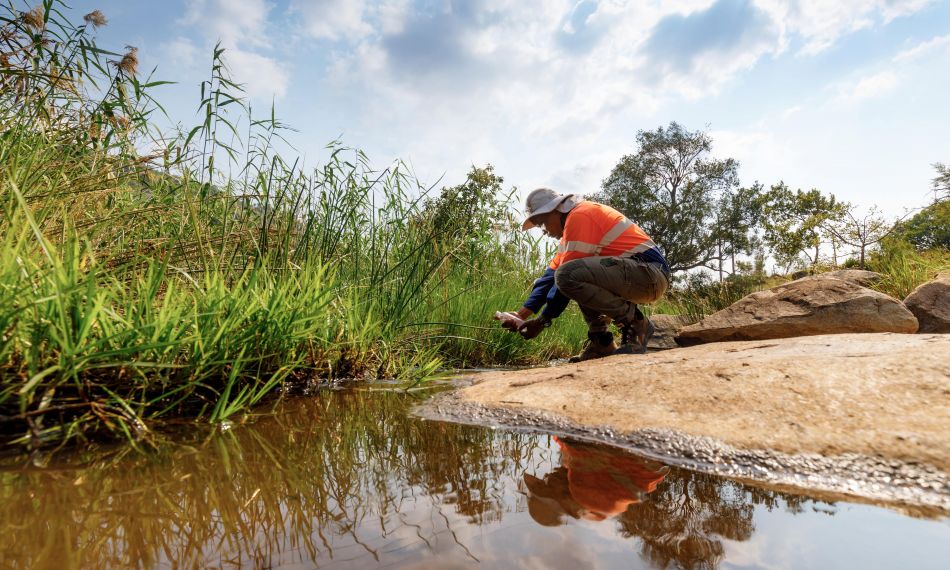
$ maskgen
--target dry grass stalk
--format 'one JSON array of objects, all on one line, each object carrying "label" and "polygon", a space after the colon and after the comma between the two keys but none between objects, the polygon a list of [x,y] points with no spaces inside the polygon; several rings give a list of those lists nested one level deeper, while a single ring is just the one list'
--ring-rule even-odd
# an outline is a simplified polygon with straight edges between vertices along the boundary
[{"label": "dry grass stalk", "polygon": [[27,12],[21,13],[21,20],[23,24],[31,29],[35,32],[42,32],[45,28],[45,14],[43,9],[40,5]]},{"label": "dry grass stalk", "polygon": [[104,14],[99,10],[97,9],[85,15],[83,19],[86,23],[91,25],[95,28],[98,28],[107,25],[108,21]]},{"label": "dry grass stalk", "polygon": [[124,74],[128,76],[136,74],[139,62],[137,56],[138,47],[126,46],[127,52],[119,62],[113,62],[117,69]]}]

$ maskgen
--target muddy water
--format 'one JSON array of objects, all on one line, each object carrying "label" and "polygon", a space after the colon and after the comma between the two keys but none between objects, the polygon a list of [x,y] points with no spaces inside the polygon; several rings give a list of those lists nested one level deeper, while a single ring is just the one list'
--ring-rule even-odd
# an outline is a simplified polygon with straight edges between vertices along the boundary
[{"label": "muddy water", "polygon": [[25,460],[7,458],[0,476],[0,567],[27,568],[153,567],[344,568],[754,568],[950,568],[950,521],[945,518],[913,518],[889,509],[843,502],[829,502],[677,469],[602,446],[544,436],[419,420],[406,413],[419,397],[395,392],[362,390],[324,393],[283,403],[274,413],[226,430],[185,434],[148,456],[118,450]]}]

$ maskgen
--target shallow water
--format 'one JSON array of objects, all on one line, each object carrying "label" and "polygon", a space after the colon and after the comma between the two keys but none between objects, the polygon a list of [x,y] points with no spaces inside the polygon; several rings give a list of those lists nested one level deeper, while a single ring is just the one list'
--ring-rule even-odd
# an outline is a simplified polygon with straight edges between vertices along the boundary
[{"label": "shallow water", "polygon": [[0,479],[0,567],[45,568],[131,567],[428,568],[895,568],[947,568],[950,560],[950,520],[911,518],[889,509],[844,502],[827,502],[670,467],[604,446],[546,436],[426,421],[407,415],[420,396],[388,391],[330,391],[282,403],[275,413],[226,430],[182,434],[150,457],[123,450],[6,461]]}]

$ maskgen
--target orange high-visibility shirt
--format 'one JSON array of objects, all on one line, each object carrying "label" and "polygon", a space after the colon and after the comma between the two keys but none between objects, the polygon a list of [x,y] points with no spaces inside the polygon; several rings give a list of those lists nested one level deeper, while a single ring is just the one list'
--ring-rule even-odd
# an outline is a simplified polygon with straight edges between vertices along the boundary
[{"label": "orange high-visibility shirt", "polygon": [[629,220],[620,212],[608,206],[594,202],[584,201],[573,208],[568,216],[558,248],[558,252],[552,260],[549,267],[554,270],[567,261],[592,256],[628,256],[657,247],[650,237],[638,226]]}]

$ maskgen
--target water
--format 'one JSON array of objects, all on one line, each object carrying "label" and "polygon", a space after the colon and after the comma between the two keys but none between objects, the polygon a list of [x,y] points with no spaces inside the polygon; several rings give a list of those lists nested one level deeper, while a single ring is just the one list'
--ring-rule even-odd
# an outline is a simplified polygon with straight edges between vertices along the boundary
[{"label": "water", "polygon": [[275,413],[229,429],[181,434],[154,454],[145,457],[125,449],[7,461],[0,480],[0,567],[29,568],[151,567],[164,568],[632,568],[950,568],[950,521],[945,518],[913,518],[888,509],[844,502],[828,502],[670,467],[610,448],[547,436],[423,421],[406,413],[419,397],[395,392],[361,390],[330,392],[282,403]]}]

